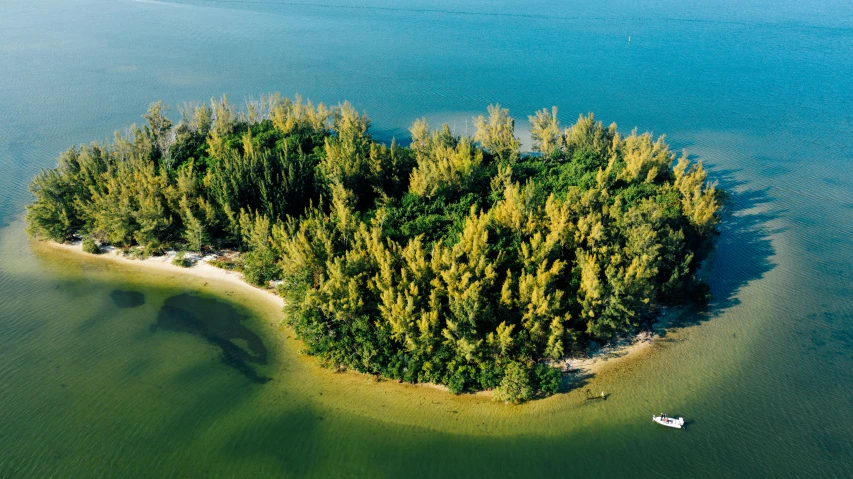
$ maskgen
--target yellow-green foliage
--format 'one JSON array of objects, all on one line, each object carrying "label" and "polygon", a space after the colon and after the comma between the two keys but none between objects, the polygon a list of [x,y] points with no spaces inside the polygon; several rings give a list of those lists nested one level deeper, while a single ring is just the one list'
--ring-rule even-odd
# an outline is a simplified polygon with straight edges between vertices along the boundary
[{"label": "yellow-green foliage", "polygon": [[534,141],[534,150],[542,153],[545,157],[549,157],[556,151],[564,146],[564,141],[557,118],[557,108],[555,105],[550,112],[546,109],[538,111],[535,116],[528,117],[531,128],[531,136]]},{"label": "yellow-green foliage", "polygon": [[470,188],[473,175],[483,162],[483,152],[474,145],[470,138],[454,138],[445,124],[441,130],[430,133],[424,134],[422,128],[429,128],[424,119],[420,120],[412,127],[413,145],[417,166],[412,173],[410,181],[410,192],[420,196],[433,197],[449,191],[466,191]]},{"label": "yellow-green foliage", "polygon": [[96,242],[90,237],[86,237],[82,242],[82,250],[87,253],[94,254],[100,254],[100,249]]},{"label": "yellow-green foliage", "polygon": [[719,194],[701,164],[675,158],[662,138],[634,132],[624,137],[589,114],[563,129],[553,108],[530,117],[534,148],[543,155],[521,155],[510,112],[495,105],[475,120],[474,138],[457,137],[446,124],[433,131],[424,119],[412,124],[410,146],[381,145],[369,135],[369,119],[346,103],[333,108],[274,95],[248,103],[245,111],[237,112],[226,99],[181,107],[182,122],[172,126],[161,103],[151,105],[143,128],[133,127],[111,145],[84,146],[64,152],[56,169],[41,172],[30,185],[36,199],[27,211],[30,234],[62,241],[78,234],[122,246],[142,245],[147,253],[166,246],[194,250],[225,246],[239,249],[246,279],[261,286],[280,279],[288,320],[311,353],[327,364],[405,380],[444,383],[453,391],[496,387],[496,397],[513,402],[556,390],[561,381],[544,363],[581,350],[590,339],[603,340],[635,328],[655,315],[660,305],[686,301],[697,285],[694,274],[719,221]]},{"label": "yellow-green foliage", "polygon": [[298,94],[293,101],[281,98],[278,93],[272,97],[272,105],[270,119],[277,129],[287,134],[302,129],[317,131],[327,128],[329,120],[334,116],[335,112],[321,103],[315,107],[310,101],[304,103]]},{"label": "yellow-green foliage", "polygon": [[515,137],[514,128],[514,120],[510,117],[508,109],[502,109],[499,104],[488,106],[489,119],[482,116],[474,117],[475,133],[473,139],[478,142],[484,148],[503,161],[515,161],[519,155],[520,141]]}]

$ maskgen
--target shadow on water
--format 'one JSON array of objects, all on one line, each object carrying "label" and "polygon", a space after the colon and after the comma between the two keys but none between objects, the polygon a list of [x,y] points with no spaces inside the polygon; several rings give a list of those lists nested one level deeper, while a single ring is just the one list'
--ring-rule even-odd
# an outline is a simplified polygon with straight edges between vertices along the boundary
[{"label": "shadow on water", "polygon": [[558,391],[560,393],[566,393],[583,387],[587,385],[594,375],[590,373],[581,371],[576,371],[565,375],[564,375],[561,381],[560,387]]},{"label": "shadow on water", "polygon": [[[696,424],[697,420],[692,418],[690,419],[685,419],[683,426],[683,428],[685,431]],[[679,414],[678,417],[682,417]]]},{"label": "shadow on water", "polygon": [[[776,254],[770,239],[772,235],[784,232],[783,228],[774,228],[770,225],[786,211],[768,208],[775,200],[768,195],[768,188],[751,190],[742,188],[747,182],[734,179],[739,170],[714,170],[712,164],[707,167],[714,175],[708,180],[716,180],[719,188],[729,193],[722,212],[722,220],[719,227],[720,233],[711,256],[707,260],[713,264],[710,275],[704,277],[710,286],[713,300],[707,304],[692,303],[685,305],[685,313],[675,320],[675,325],[680,327],[693,326],[718,316],[727,309],[740,303],[738,295],[741,288],[753,281],[761,278],[776,266],[771,259]],[[558,393],[566,393],[584,388],[596,375],[588,373],[570,373],[564,375]],[[668,338],[666,329],[660,329],[655,332],[660,336],[659,342],[670,343],[679,341]],[[587,390],[587,399],[592,400],[603,398]],[[618,357],[618,353],[610,357]]]},{"label": "shadow on water", "polygon": [[[145,295],[139,292],[114,289],[108,294],[114,306],[120,309],[130,309],[139,307],[145,305]],[[90,311],[89,319],[79,325],[78,331],[85,332],[109,319],[119,317],[109,308],[99,311]]]},{"label": "shadow on water", "polygon": [[683,314],[680,324],[684,326],[698,323],[710,319],[725,310],[739,304],[738,293],[746,285],[761,278],[776,266],[771,259],[776,254],[770,239],[773,235],[783,232],[784,228],[775,228],[770,224],[786,211],[769,207],[775,199],[768,195],[768,188],[735,191],[747,183],[734,179],[739,170],[713,170],[712,165],[708,170],[713,172],[713,178],[719,182],[718,187],[728,192],[729,197],[723,209],[719,235],[711,258],[712,268],[706,279],[710,286],[713,299],[705,308],[696,308],[698,314]]},{"label": "shadow on water", "polygon": [[145,304],[145,297],[143,293],[132,291],[112,290],[109,295],[114,304],[120,308],[135,308]]},{"label": "shadow on water", "polygon": [[[251,381],[257,383],[265,383],[271,379],[258,374],[252,365],[266,365],[268,360],[268,352],[260,337],[241,323],[247,318],[240,314],[229,304],[209,298],[188,294],[180,294],[166,299],[158,314],[157,322],[150,327],[152,332],[162,329],[167,331],[188,333],[199,337],[220,349],[222,363],[238,371]],[[245,343],[245,348],[240,345]]]}]

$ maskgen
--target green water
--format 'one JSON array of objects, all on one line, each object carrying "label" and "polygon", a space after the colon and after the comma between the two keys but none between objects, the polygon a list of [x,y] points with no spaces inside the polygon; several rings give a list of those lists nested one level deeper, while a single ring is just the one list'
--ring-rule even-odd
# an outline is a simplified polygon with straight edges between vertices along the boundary
[{"label": "green water", "polygon": [[[322,3],[194,1],[180,2],[6,0],[0,15],[0,320],[0,477],[529,476],[568,477],[853,477],[853,247],[853,175],[848,167],[853,157],[853,7],[840,2],[584,2],[332,2]],[[666,134],[673,147],[688,149],[733,196],[709,273],[715,302],[707,311],[694,313],[645,354],[604,368],[574,391],[518,407],[324,370],[299,352],[274,303],[246,289],[181,275],[153,272],[63,253],[27,242],[21,220],[28,179],[70,144],[108,138],[114,129],[138,120],[150,101],[161,98],[172,104],[226,93],[235,101],[273,91],[296,92],[328,103],[347,98],[371,116],[377,136],[402,138],[417,115],[448,122],[461,134],[470,126],[469,116],[495,100],[512,109],[524,137],[525,115],[556,103],[565,122],[590,109],[606,121]],[[655,427],[648,416],[663,411],[687,417],[685,432]],[[611,393],[607,401],[585,401],[584,389]]]}]

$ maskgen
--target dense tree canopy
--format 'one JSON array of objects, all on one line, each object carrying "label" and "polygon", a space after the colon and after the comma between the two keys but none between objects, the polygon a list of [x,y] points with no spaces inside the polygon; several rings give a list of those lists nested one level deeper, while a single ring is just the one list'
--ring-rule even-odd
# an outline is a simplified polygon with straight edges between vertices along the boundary
[{"label": "dense tree canopy", "polygon": [[143,127],[133,127],[110,144],[85,145],[63,152],[56,168],[41,172],[30,184],[35,200],[26,214],[31,235],[61,242],[79,236],[126,248],[136,246],[153,255],[168,247],[192,250],[238,248],[246,280],[263,286],[280,279],[287,319],[311,353],[330,365],[412,382],[435,382],[457,391],[495,388],[497,397],[513,402],[558,388],[559,378],[543,361],[565,357],[593,340],[604,340],[631,330],[653,317],[661,305],[678,304],[705,293],[694,272],[708,252],[719,217],[719,195],[702,166],[672,153],[662,138],[635,132],[625,136],[587,115],[563,129],[553,108],[529,117],[536,154],[521,154],[509,112],[496,105],[474,120],[477,132],[470,138],[457,136],[445,125],[433,130],[423,118],[412,125],[410,146],[378,144],[369,133],[370,120],[346,103],[333,108],[274,96],[250,103],[239,113],[226,99],[180,107],[181,120],[173,125],[162,102],[149,107]]}]

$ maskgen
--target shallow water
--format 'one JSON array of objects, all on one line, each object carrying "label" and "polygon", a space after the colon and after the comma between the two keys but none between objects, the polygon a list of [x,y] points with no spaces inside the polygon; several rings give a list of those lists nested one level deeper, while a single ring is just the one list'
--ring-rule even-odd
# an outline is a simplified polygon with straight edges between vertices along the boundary
[{"label": "shallow water", "polygon": [[[695,2],[466,2],[359,2],[195,1],[177,2],[14,0],[4,2],[0,37],[0,261],[0,477],[93,476],[481,476],[850,477],[853,473],[853,247],[853,174],[848,166],[853,158],[853,8],[842,2]],[[29,178],[71,144],[110,137],[114,129],[139,120],[148,103],[161,98],[172,105],[227,93],[234,102],[274,91],[299,92],[317,101],[349,100],[371,116],[377,136],[405,138],[407,126],[418,116],[449,123],[461,134],[489,102],[500,102],[515,114],[522,137],[527,113],[556,103],[566,124],[586,110],[623,127],[666,133],[671,144],[706,162],[715,180],[734,193],[709,273],[715,300],[708,311],[695,313],[642,356],[611,364],[573,391],[519,407],[507,407],[478,398],[329,372],[300,354],[272,302],[226,285],[73,256],[27,242],[20,219]],[[648,419],[661,411],[687,418],[687,431],[662,430]],[[609,392],[607,401],[585,401],[586,390]]]}]

